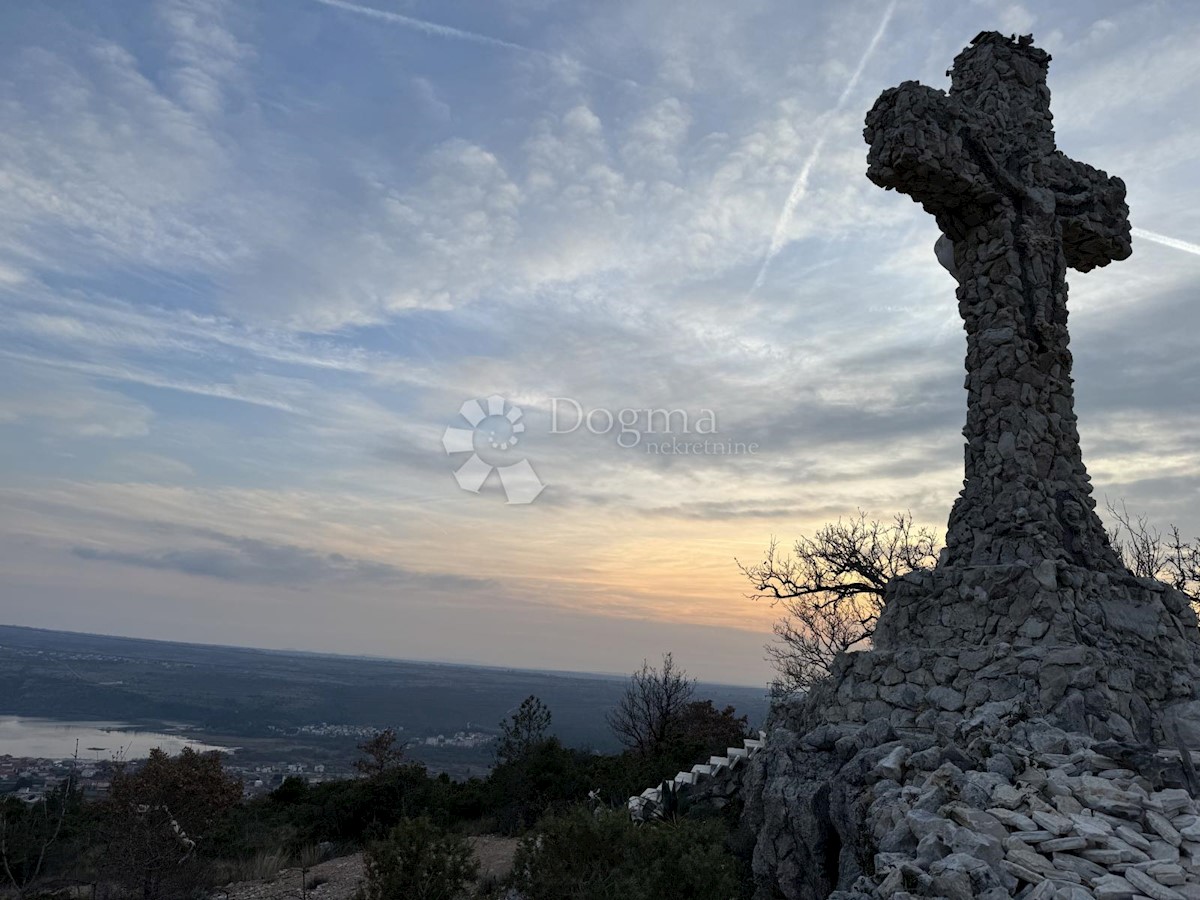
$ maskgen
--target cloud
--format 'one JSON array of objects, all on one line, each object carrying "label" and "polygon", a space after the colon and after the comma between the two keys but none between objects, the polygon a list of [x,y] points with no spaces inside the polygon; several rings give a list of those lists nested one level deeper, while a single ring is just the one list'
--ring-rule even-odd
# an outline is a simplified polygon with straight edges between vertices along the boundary
[{"label": "cloud", "polygon": [[153,415],[147,406],[118,392],[102,389],[70,377],[0,360],[0,381],[7,385],[7,389],[0,397],[0,425],[22,425],[57,438],[125,440],[143,437],[149,433]]},{"label": "cloud", "polygon": [[439,96],[437,88],[429,79],[422,77],[414,77],[411,82],[412,91],[431,118],[443,122],[447,122],[451,119],[452,113],[451,107]]},{"label": "cloud", "polygon": [[427,35],[463,41],[536,55],[547,55],[542,51],[475,32],[443,25],[389,11],[381,10],[371,7],[338,0],[312,0],[325,6],[350,12],[386,23],[412,29]]},{"label": "cloud", "polygon": [[0,350],[0,355],[15,362],[37,365],[93,376],[103,380],[136,384],[205,397],[209,397],[289,412],[299,412],[296,408],[283,399],[253,390],[244,390],[236,384],[207,383],[169,377],[129,366],[110,366],[16,353],[4,353]]},{"label": "cloud", "polygon": [[[6,568],[51,592],[58,560],[105,582],[116,609],[126,586],[210,602],[211,585],[183,572],[221,578],[249,618],[268,618],[276,566],[282,591],[306,582],[345,589],[356,612],[404,594],[407,620],[442,636],[459,626],[437,588],[404,573],[456,572],[487,583],[463,587],[456,602],[501,614],[519,591],[523,610],[577,607],[595,619],[767,625],[728,598],[742,594],[731,560],[863,505],[883,515],[904,508],[939,526],[961,485],[964,339],[951,281],[931,256],[936,224],[917,207],[865,180],[860,117],[877,89],[914,76],[942,86],[947,62],[977,31],[980,11],[1021,21],[1029,11],[993,1],[939,14],[911,3],[792,7],[770,0],[500,6],[445,25],[362,4],[247,5],[176,0],[143,15],[59,18],[50,9],[16,19],[17,49],[0,66],[0,374],[23,373],[4,402],[0,524],[7,539],[45,542],[41,571],[10,555]],[[1071,281],[1072,345],[1086,455],[1099,491],[1126,491],[1137,506],[1197,523],[1181,485],[1196,468],[1188,417],[1200,392],[1192,347],[1195,179],[1189,163],[1200,123],[1176,102],[1196,74],[1181,59],[1195,25],[1152,10],[1119,12],[1095,28],[1063,11],[1038,10],[1039,41],[1053,40],[1055,113],[1064,150],[1126,177],[1141,249],[1129,260]],[[535,505],[515,513],[490,486],[478,497],[459,490],[439,438],[464,400],[497,392],[522,405],[529,429],[520,447],[549,486]],[[549,400],[574,397],[586,407],[715,409],[723,439],[761,444],[753,457],[665,457],[618,448],[612,435],[549,435]],[[1167,66],[1180,78],[1138,104],[1123,86]],[[586,75],[575,60],[638,80],[638,88]],[[748,294],[771,236],[770,276]],[[108,569],[73,552],[110,554]],[[316,600],[308,633],[323,640]]]},{"label": "cloud", "polygon": [[[1175,22],[1168,28],[1165,13],[1149,14],[1131,9],[1122,13],[1118,28],[1104,30],[1097,36],[1106,38],[1107,45],[1098,54],[1095,47],[1081,46],[1068,71],[1059,75],[1058,83],[1051,85],[1055,98],[1055,125],[1061,131],[1084,130],[1106,133],[1117,116],[1128,124],[1166,111],[1187,96],[1200,79],[1200,63],[1190,51],[1199,30],[1196,22]],[[1144,139],[1144,133],[1121,131],[1107,138]]]},{"label": "cloud", "polygon": [[229,28],[226,19],[233,6],[223,0],[169,0],[156,8],[156,13],[169,35],[167,53],[173,64],[169,77],[183,106],[205,116],[213,116],[222,112],[232,83],[240,81],[242,68],[254,58],[249,45],[236,39]]},{"label": "cloud", "polygon": [[27,276],[23,272],[0,263],[0,285],[9,286],[18,285],[25,281]]},{"label": "cloud", "polygon": [[112,464],[128,475],[132,474],[140,480],[151,481],[158,479],[165,481],[175,481],[181,478],[194,478],[197,472],[194,468],[181,460],[153,452],[132,452],[115,455],[111,460]]},{"label": "cloud", "polygon": [[1131,230],[1134,237],[1142,238],[1171,248],[1195,255],[1200,255],[1200,245],[1136,227]]},{"label": "cloud", "polygon": [[632,80],[595,69],[577,62],[564,54],[557,54],[468,30],[447,26],[422,19],[340,0],[312,0],[316,3],[349,12],[392,25],[408,28],[430,36],[472,43],[525,54],[558,65],[565,61],[573,68],[608,79],[633,85]]},{"label": "cloud", "polygon": [[787,230],[799,204],[807,192],[810,175],[819,160],[829,134],[832,119],[840,113],[846,102],[853,94],[865,68],[875,51],[895,11],[896,1],[891,0],[886,8],[877,28],[828,117],[824,126],[817,133],[811,149],[804,161],[788,195],[772,236],[771,241],[754,283],[752,290],[760,288],[765,280],[769,265],[783,246]]},{"label": "cloud", "polygon": [[394,565],[331,553],[323,553],[297,546],[208,532],[209,546],[147,551],[125,551],[93,546],[75,546],[71,552],[80,559],[177,572],[187,575],[212,578],[245,584],[271,585],[310,589],[321,589],[345,583],[393,588],[409,587],[450,591],[488,587],[488,582],[458,573],[413,572]]}]

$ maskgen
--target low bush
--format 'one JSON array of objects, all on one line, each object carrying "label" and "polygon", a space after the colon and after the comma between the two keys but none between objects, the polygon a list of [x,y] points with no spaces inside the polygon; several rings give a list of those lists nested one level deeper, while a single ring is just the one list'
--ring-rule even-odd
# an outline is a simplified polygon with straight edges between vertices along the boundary
[{"label": "low bush", "polygon": [[726,830],[718,820],[686,820],[635,826],[624,811],[590,810],[581,807],[547,820],[521,842],[514,861],[513,886],[528,900],[735,900],[746,895],[741,865],[725,846]]},{"label": "low bush", "polygon": [[394,827],[384,840],[373,842],[364,853],[365,886],[358,895],[359,900],[458,900],[469,882],[475,879],[478,869],[470,844],[463,837],[438,827],[426,818],[407,820]]}]

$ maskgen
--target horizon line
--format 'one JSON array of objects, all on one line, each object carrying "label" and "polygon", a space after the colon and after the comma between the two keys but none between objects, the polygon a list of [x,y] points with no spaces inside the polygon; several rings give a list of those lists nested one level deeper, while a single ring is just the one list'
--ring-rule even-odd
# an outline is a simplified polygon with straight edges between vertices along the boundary
[{"label": "horizon line", "polygon": [[[98,638],[106,638],[203,648],[242,650],[269,653],[356,659],[378,662],[409,663],[549,675],[561,677],[580,676],[612,680],[627,680],[631,674],[624,673],[544,668],[432,658],[382,656],[373,654],[294,648],[275,648],[244,644],[224,644],[138,636],[126,634],[84,631],[24,625],[0,622],[0,629],[8,628],[12,629]],[[751,684],[695,678],[696,684],[749,689],[760,689],[767,693],[768,684]]]}]

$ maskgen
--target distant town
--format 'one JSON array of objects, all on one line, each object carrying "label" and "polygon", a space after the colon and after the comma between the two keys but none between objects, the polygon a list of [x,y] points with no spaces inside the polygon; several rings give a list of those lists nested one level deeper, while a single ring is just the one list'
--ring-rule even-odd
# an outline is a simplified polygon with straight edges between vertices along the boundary
[{"label": "distant town", "polygon": [[[142,760],[80,760],[73,758],[47,758],[0,755],[0,796],[13,796],[24,802],[33,804],[47,797],[70,777],[87,798],[102,796],[108,791],[115,770],[124,764],[136,768]],[[224,753],[223,765],[226,770],[242,779],[246,796],[251,797],[267,793],[278,787],[288,778],[299,778],[310,784],[319,784],[325,781],[358,777],[351,761],[339,763],[286,760],[253,763],[240,761],[236,748]],[[480,749],[495,741],[495,735],[473,730],[404,739],[404,728],[393,727],[411,751],[424,747],[439,748]],[[349,738],[367,740],[384,730],[374,726],[321,723],[270,729],[281,734]]]},{"label": "distant town", "polygon": [[[320,737],[346,737],[362,739],[369,739],[384,730],[376,726],[333,724],[323,723],[303,725],[292,728],[283,728],[275,726],[268,726],[268,730],[282,735],[304,735]],[[494,740],[494,735],[476,731],[460,731],[449,737],[443,734],[433,735],[417,739],[410,739],[406,743],[428,746],[471,748],[480,747]],[[399,737],[404,740],[405,730],[402,726],[391,726]]]},{"label": "distant town", "polygon": [[[390,725],[406,749],[406,757],[456,781],[486,776],[493,762],[492,746],[500,724],[531,694],[539,698],[553,713],[552,732],[567,746],[599,752],[613,752],[618,746],[605,718],[626,686],[623,678],[166,642],[0,625],[0,792],[32,804],[52,792],[74,771],[77,785],[90,797],[108,792],[117,763],[136,767],[152,746],[176,753],[182,746],[222,749],[224,767],[241,779],[248,797],[269,793],[291,776],[312,784],[356,777],[357,747]],[[760,722],[767,708],[763,689],[706,684],[699,688],[719,706],[733,705]]]},{"label": "distant town", "polygon": [[83,790],[85,797],[92,798],[105,794],[110,786],[113,764],[106,762],[78,766],[73,759],[59,760],[5,756],[0,756],[0,796],[13,796],[22,801],[31,804],[41,801],[67,780],[74,769],[76,785]]}]

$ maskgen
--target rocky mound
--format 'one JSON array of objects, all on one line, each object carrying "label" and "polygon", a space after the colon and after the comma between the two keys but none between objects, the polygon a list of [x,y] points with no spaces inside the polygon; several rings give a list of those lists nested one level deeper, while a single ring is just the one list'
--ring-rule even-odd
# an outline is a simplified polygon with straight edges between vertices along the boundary
[{"label": "rocky mound", "polygon": [[1191,756],[1063,730],[1042,719],[1028,718],[1018,701],[988,703],[950,728],[897,729],[885,718],[866,723],[825,723],[802,735],[778,726],[750,768],[748,790],[762,799],[749,813],[759,835],[754,862],[762,897],[850,900],[926,898],[1016,900],[1200,900],[1200,807],[1194,798],[1195,776]]}]

